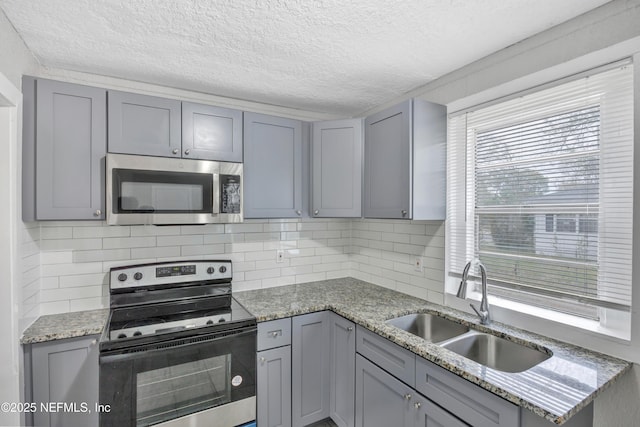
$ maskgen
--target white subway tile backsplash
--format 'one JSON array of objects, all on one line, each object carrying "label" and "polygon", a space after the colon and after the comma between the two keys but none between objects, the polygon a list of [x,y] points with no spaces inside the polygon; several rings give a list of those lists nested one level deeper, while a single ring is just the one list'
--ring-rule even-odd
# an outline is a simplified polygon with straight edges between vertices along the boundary
[{"label": "white subway tile backsplash", "polygon": [[121,237],[130,237],[130,231],[129,227],[101,226],[99,227],[73,227],[73,238],[90,238]]},{"label": "white subway tile backsplash", "polygon": [[180,236],[157,236],[156,238],[157,246],[170,246],[193,245],[203,245],[203,235],[182,235]]},{"label": "white subway tile backsplash", "polygon": [[181,247],[181,256],[212,255],[223,254],[225,251],[225,244],[211,244],[209,245],[190,245]]},{"label": "white subway tile backsplash", "polygon": [[102,250],[74,251],[72,259],[74,263],[80,263],[104,261],[125,260],[131,259],[131,249],[105,249]]},{"label": "white subway tile backsplash", "polygon": [[135,237],[113,238],[107,238],[103,239],[103,248],[106,249],[129,248],[142,248],[156,246],[156,236],[146,236],[144,237]]},{"label": "white subway tile backsplash", "polygon": [[181,248],[178,246],[168,246],[164,247],[149,247],[137,248],[131,249],[131,253],[132,259],[145,258],[156,258],[177,257],[181,256]]},{"label": "white subway tile backsplash", "polygon": [[[25,224],[22,233],[22,260],[23,304],[32,315],[100,308],[108,305],[108,272],[111,267],[164,260],[181,260],[215,258],[233,260],[234,286],[235,291],[351,276],[437,302],[443,300],[444,256],[444,223],[432,221],[303,218],[296,219],[248,220],[241,224],[210,224],[203,226],[107,226],[103,223],[89,222],[55,222]],[[423,256],[424,272],[416,272],[412,266],[416,255]],[[277,250],[284,250],[284,262],[276,262]]]},{"label": "white subway tile backsplash", "polygon": [[79,250],[102,249],[103,240],[99,238],[91,238],[89,239],[59,239],[43,240],[39,241],[40,250],[45,251],[72,250]]}]

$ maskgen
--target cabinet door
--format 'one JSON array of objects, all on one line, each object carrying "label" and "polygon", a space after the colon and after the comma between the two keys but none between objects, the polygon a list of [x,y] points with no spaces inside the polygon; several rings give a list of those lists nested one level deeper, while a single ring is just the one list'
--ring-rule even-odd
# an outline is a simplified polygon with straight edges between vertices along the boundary
[{"label": "cabinet door", "polygon": [[318,312],[292,318],[292,416],[293,426],[301,427],[323,419],[329,416],[329,379],[330,355],[329,351],[330,333],[328,322],[327,312]]},{"label": "cabinet door", "polygon": [[277,218],[298,217],[302,215],[302,122],[295,120],[253,113],[244,113],[244,176],[245,182],[244,189],[245,195],[244,204],[245,210],[244,214],[245,218]]},{"label": "cabinet door", "polygon": [[464,423],[448,412],[427,399],[417,396],[414,402],[414,408],[417,404],[417,415],[418,419],[416,427],[468,427],[468,424]]},{"label": "cabinet door", "polygon": [[312,154],[312,216],[317,217],[360,217],[362,200],[361,196],[362,152],[362,120],[358,119],[313,123]]},{"label": "cabinet door", "polygon": [[334,313],[329,313],[331,345],[330,378],[330,416],[338,427],[353,427],[355,422],[355,354],[356,336],[354,323]]},{"label": "cabinet door", "polygon": [[291,345],[258,352],[257,381],[257,423],[262,427],[291,427]]},{"label": "cabinet door", "polygon": [[181,157],[181,101],[174,100],[137,94],[114,91],[108,91],[108,104],[109,122],[108,151],[114,153],[133,154],[168,157]]},{"label": "cabinet door", "polygon": [[371,218],[392,218],[407,219],[411,217],[411,168],[412,164],[411,151],[412,136],[411,132],[412,120],[412,101],[409,100],[398,105],[366,118],[365,123],[365,145],[364,152],[365,156],[364,173],[364,217]]},{"label": "cabinet door", "polygon": [[39,408],[41,403],[58,402],[65,402],[69,404],[76,404],[78,411],[82,410],[82,403],[86,404],[91,411],[86,413],[69,411],[50,412],[38,411],[34,413],[34,425],[39,426],[64,427],[89,427],[98,425],[98,414],[95,410],[95,406],[98,401],[98,355],[97,336],[33,344],[31,349],[32,363],[32,395]]},{"label": "cabinet door", "polygon": [[355,406],[356,410],[355,423],[356,427],[412,427],[416,424],[417,416],[412,399],[415,393],[412,389],[367,360],[360,355],[356,355],[356,381]]},{"label": "cabinet door", "polygon": [[102,89],[47,80],[37,80],[36,107],[36,130],[35,161],[30,164],[35,170],[25,172],[36,175],[35,196],[35,219],[44,220],[105,219],[104,171],[104,160],[106,152],[106,91]]},{"label": "cabinet door", "polygon": [[188,158],[235,162],[242,162],[242,115],[241,111],[194,103],[182,102],[182,157]]}]

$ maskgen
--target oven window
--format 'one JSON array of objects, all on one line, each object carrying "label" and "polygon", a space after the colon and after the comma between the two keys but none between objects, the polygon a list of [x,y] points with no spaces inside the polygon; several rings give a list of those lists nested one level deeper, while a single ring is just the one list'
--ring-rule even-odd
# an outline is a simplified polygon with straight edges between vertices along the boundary
[{"label": "oven window", "polygon": [[138,373],[136,378],[137,388],[136,411],[137,426],[147,426],[179,417],[212,407],[231,402],[231,383],[230,379],[231,355],[228,354]]},{"label": "oven window", "polygon": [[113,169],[114,203],[113,212],[119,213],[212,213],[213,179],[211,174],[197,173],[188,173],[119,169]]}]

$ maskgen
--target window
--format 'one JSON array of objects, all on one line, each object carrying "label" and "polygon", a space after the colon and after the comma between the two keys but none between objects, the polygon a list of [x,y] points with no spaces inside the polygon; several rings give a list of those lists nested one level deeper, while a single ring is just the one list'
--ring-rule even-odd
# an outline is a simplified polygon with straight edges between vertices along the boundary
[{"label": "window", "polygon": [[608,312],[629,313],[631,302],[631,269],[633,142],[633,102],[632,63],[625,61],[610,66],[467,111],[451,114],[449,118],[447,215],[448,281],[457,283],[466,261],[477,258],[487,267],[490,294],[605,322]]}]

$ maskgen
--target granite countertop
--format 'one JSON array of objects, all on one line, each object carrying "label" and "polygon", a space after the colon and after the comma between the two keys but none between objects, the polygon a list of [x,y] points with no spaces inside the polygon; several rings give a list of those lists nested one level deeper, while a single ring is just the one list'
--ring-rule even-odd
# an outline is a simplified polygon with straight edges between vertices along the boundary
[{"label": "granite countertop", "polygon": [[98,334],[102,333],[103,327],[105,326],[109,312],[108,308],[95,310],[48,315],[41,316],[30,326],[25,331],[20,339],[21,344],[30,344],[55,340]]},{"label": "granite countertop", "polygon": [[[631,368],[632,363],[518,329],[496,322],[486,326],[480,325],[476,316],[429,302],[352,278],[343,278],[324,281],[234,293],[235,298],[257,317],[258,323],[317,311],[330,310],[388,339],[422,357],[521,407],[526,408],[556,424],[562,424],[590,403],[602,392]],[[385,320],[414,312],[431,312],[461,322],[477,330],[507,338],[513,341],[552,351],[553,356],[530,369],[519,373],[506,373],[486,367],[402,330],[385,324]]]},{"label": "granite countertop", "polygon": [[[486,326],[480,325],[476,316],[352,278],[342,278],[323,281],[234,293],[235,298],[242,304],[261,322],[326,310],[330,310],[360,325],[430,361],[521,407],[526,408],[556,424],[562,424],[587,405],[632,367],[632,363],[495,322]],[[386,325],[385,320],[416,312],[430,312],[458,321],[480,331],[508,338],[513,341],[548,350],[554,355],[524,373],[507,373],[488,368],[402,330]],[[40,316],[24,333],[21,339],[22,345],[101,333],[108,317],[109,309]]]}]

